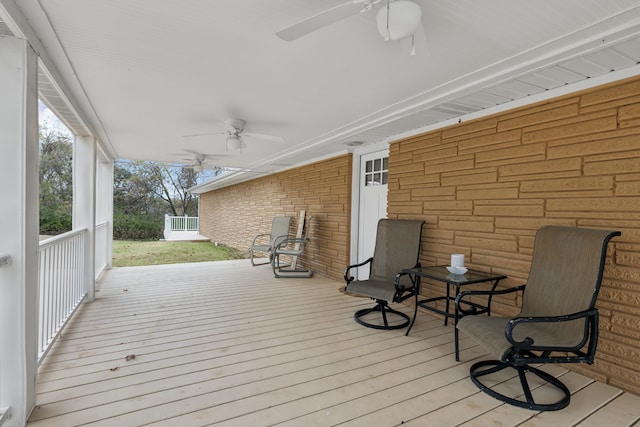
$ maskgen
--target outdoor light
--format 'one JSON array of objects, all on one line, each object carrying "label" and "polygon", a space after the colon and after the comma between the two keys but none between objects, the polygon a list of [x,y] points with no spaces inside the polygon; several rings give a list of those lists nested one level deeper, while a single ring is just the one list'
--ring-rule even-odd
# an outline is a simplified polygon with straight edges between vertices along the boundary
[{"label": "outdoor light", "polygon": [[228,151],[239,150],[243,148],[243,143],[239,136],[237,135],[232,134],[227,136],[227,149]]},{"label": "outdoor light", "polygon": [[421,18],[422,10],[417,4],[406,0],[396,0],[398,1],[388,3],[378,11],[377,18],[377,25],[380,35],[387,41],[397,41],[411,36],[417,31],[421,24]]},{"label": "outdoor light", "polygon": [[356,140],[358,141],[348,141],[343,144],[349,147],[358,147],[364,145],[365,143],[366,142],[362,141]]}]

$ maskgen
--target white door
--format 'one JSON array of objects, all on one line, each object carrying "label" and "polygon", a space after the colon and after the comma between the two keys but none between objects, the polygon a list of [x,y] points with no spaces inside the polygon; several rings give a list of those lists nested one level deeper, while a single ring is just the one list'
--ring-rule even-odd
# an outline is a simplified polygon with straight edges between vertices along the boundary
[{"label": "white door", "polygon": [[[387,209],[388,150],[362,155],[360,163],[359,192],[358,245],[357,258],[358,262],[362,262],[372,256],[374,251],[378,219],[387,217],[386,207]],[[369,265],[358,268],[357,278],[361,280],[367,279],[369,275]]]}]

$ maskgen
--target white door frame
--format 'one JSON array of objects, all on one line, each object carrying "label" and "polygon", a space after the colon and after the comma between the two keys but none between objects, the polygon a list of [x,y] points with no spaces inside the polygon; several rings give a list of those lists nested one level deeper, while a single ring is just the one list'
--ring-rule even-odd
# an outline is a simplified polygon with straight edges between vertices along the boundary
[{"label": "white door frame", "polygon": [[361,161],[363,156],[373,153],[389,150],[389,145],[385,142],[375,144],[366,146],[353,152],[352,177],[352,195],[351,218],[350,256],[350,265],[364,261],[364,259],[358,259],[358,253],[359,235],[361,184]]}]

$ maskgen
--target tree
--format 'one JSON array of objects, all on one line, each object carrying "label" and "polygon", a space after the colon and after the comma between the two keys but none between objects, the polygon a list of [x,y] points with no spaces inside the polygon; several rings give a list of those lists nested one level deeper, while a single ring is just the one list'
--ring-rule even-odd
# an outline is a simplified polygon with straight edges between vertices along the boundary
[{"label": "tree", "polygon": [[148,182],[133,168],[127,163],[120,162],[115,164],[114,169],[114,208],[119,210],[126,214],[156,214],[160,211],[162,215],[166,209],[153,195]]},{"label": "tree", "polygon": [[[170,168],[165,164],[157,162],[145,162],[140,169],[140,175],[146,178],[149,185],[150,192],[156,197],[166,202],[170,214],[175,216],[182,215],[191,215],[195,216],[193,207],[196,203],[192,194],[186,191],[197,184],[196,173],[189,167]],[[195,211],[197,215],[197,205]]]},{"label": "tree", "polygon": [[146,161],[122,161],[115,164],[114,173],[114,236],[118,238],[137,239],[159,238],[162,233],[165,214],[180,216],[184,215],[197,216],[198,211],[197,198],[188,192],[189,188],[210,179],[221,171],[217,169],[197,172],[188,166],[173,166],[158,162]]},{"label": "tree", "polygon": [[156,200],[163,200],[165,208],[165,213],[177,216],[187,215],[192,216],[197,216],[198,209],[196,197],[187,190],[192,187],[208,180],[220,173],[221,169],[216,168],[197,172],[191,167],[182,165],[172,166],[165,163],[150,161],[128,161],[117,164],[116,172],[116,189],[120,190],[117,195],[119,201],[129,206],[133,205],[143,209],[148,213],[159,206],[149,201]]},{"label": "tree", "polygon": [[73,180],[72,161],[73,149],[71,135],[60,130],[49,128],[46,123],[40,125],[39,134],[40,164],[39,172],[40,184],[40,234],[58,234],[71,230],[72,226],[72,212]]}]

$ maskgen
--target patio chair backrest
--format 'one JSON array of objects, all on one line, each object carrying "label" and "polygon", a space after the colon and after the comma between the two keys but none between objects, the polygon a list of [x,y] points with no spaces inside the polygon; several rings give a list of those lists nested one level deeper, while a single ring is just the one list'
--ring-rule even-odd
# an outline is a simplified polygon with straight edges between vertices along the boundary
[{"label": "patio chair backrest", "polygon": [[[604,230],[555,226],[546,226],[539,229],[536,235],[531,266],[527,283],[523,298],[522,309],[519,317],[538,316],[557,316],[580,312],[594,307],[602,279],[607,245],[610,238],[620,233]],[[581,339],[584,335],[585,320],[569,321],[554,326],[562,330],[562,336]]]},{"label": "patio chair backrest", "polygon": [[274,246],[278,243],[276,240],[279,236],[281,239],[288,237],[289,233],[290,225],[293,217],[287,216],[275,216],[272,221],[272,225],[270,235],[270,245]]},{"label": "patio chair backrest", "polygon": [[418,220],[382,219],[378,221],[375,249],[370,270],[370,280],[381,280],[393,282],[397,273],[404,269],[415,267],[418,263],[421,244],[421,232],[424,221]]}]

